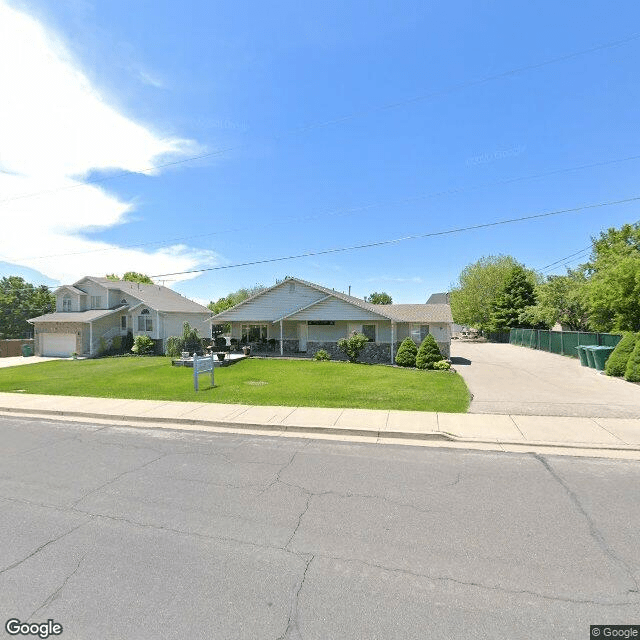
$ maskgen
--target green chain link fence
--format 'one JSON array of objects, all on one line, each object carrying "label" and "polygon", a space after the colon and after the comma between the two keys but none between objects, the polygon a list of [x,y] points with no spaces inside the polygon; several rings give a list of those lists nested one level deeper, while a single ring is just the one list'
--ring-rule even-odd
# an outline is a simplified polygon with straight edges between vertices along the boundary
[{"label": "green chain link fence", "polygon": [[565,331],[557,331],[517,328],[510,331],[509,340],[510,344],[542,350],[562,355],[577,357],[576,347],[580,345],[616,346],[623,336],[617,334]]}]

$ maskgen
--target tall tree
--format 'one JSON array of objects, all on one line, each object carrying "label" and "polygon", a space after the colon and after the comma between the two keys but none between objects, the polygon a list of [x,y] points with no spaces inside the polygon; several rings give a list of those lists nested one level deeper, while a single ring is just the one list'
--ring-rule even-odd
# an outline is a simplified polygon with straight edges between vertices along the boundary
[{"label": "tall tree", "polygon": [[45,285],[36,286],[25,281],[22,277],[11,276],[0,279],[0,338],[20,338],[32,332],[32,326],[26,321],[31,318],[55,311],[55,297]]},{"label": "tall tree", "polygon": [[512,269],[510,274],[500,291],[493,304],[492,328],[498,331],[504,331],[521,325],[520,317],[527,308],[535,305],[534,287],[522,265],[516,265]]},{"label": "tall tree", "polygon": [[249,288],[242,288],[223,297],[218,299],[216,302],[212,301],[207,306],[215,315],[238,304],[246,299],[259,293],[265,289],[264,285],[257,284]]},{"label": "tall tree", "polygon": [[599,331],[640,331],[640,223],[623,225],[620,229],[611,228],[601,233],[599,238],[593,238],[593,249],[590,262],[585,265],[585,271],[589,279],[586,289],[586,299],[590,314],[590,320],[592,328]]},{"label": "tall tree", "polygon": [[127,271],[121,278],[114,274],[107,274],[106,277],[107,279],[115,281],[120,280],[126,281],[137,282],[143,284],[154,284],[153,280],[147,275],[142,273],[131,271]]},{"label": "tall tree", "polygon": [[[521,266],[512,256],[499,255],[483,257],[478,261],[467,266],[461,273],[457,282],[452,288],[450,295],[450,303],[454,320],[458,324],[471,326],[484,331],[491,328],[493,316],[493,307],[506,282],[510,276],[514,267]],[[536,277],[531,270],[526,270],[528,279],[533,283]]]},{"label": "tall tree", "polygon": [[571,331],[587,331],[589,327],[589,314],[585,296],[587,280],[582,270],[571,270],[564,276],[551,276],[544,282],[538,285],[535,290],[536,305],[526,309],[520,318],[522,326],[530,325],[550,328],[557,323]]},{"label": "tall tree", "polygon": [[365,296],[364,300],[369,303],[374,304],[380,304],[385,305],[392,304],[392,297],[388,293],[384,292],[372,292],[369,296]]}]

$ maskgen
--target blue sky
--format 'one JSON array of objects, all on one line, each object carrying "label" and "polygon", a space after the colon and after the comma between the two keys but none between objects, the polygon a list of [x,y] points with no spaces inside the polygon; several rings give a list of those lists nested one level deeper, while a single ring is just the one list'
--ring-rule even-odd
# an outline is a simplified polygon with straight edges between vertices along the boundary
[{"label": "blue sky", "polygon": [[[518,3],[504,1],[418,2],[126,2],[119,0],[0,0],[0,22],[8,30],[0,41],[0,84],[12,101],[0,109],[0,216],[11,229],[0,248],[0,275],[17,274],[52,285],[90,275],[137,270],[154,275],[249,262],[370,243],[639,196],[639,157],[640,39],[634,29],[640,15],[636,1],[608,3],[585,1]],[[640,219],[637,201],[456,234],[410,240],[386,246],[160,279],[185,295],[206,303],[239,288],[293,275],[357,295],[386,290],[396,302],[422,302],[433,292],[447,290],[465,266],[485,255],[510,254],[530,268],[541,268],[586,247],[601,230]],[[142,169],[199,155],[207,156],[143,174]],[[564,273],[562,263],[545,273]]]}]

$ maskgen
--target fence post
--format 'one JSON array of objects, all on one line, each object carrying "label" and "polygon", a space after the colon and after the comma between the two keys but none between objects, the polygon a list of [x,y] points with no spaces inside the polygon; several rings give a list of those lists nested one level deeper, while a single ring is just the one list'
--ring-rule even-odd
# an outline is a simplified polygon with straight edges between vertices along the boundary
[{"label": "fence post", "polygon": [[193,357],[193,361],[194,381],[194,390],[197,391],[199,390],[198,369],[198,358],[196,353],[194,351]]},{"label": "fence post", "polygon": [[564,331],[561,331],[560,334],[560,339],[561,355],[564,355],[564,351],[563,336]]},{"label": "fence post", "polygon": [[213,350],[211,353],[211,387],[214,387],[214,359]]}]

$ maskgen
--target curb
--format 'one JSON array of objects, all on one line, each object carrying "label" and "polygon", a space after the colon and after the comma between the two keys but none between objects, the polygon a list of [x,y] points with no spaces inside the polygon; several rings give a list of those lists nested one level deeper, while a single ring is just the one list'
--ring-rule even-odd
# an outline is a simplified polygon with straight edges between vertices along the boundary
[{"label": "curb", "polygon": [[162,423],[176,425],[212,427],[234,431],[262,431],[267,432],[283,431],[288,433],[353,436],[407,440],[478,444],[503,445],[525,447],[536,447],[601,451],[613,451],[640,452],[640,446],[630,445],[623,446],[603,444],[595,445],[587,443],[570,443],[539,441],[490,440],[477,438],[464,438],[448,432],[434,431],[421,433],[404,431],[381,431],[374,429],[357,429],[311,425],[291,425],[237,422],[205,420],[199,419],[140,416],[120,416],[79,411],[44,409],[10,408],[0,407],[0,414],[22,414],[26,416],[39,416],[96,419],[120,423]]}]

